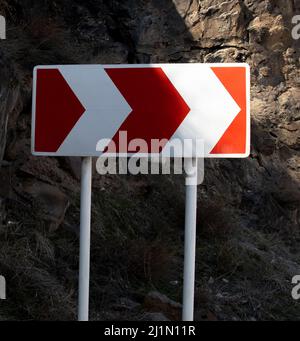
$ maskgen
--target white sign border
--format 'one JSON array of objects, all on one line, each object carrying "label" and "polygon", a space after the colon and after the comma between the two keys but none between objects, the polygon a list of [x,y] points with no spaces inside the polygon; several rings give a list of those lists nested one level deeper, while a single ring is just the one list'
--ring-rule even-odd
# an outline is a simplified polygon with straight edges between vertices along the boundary
[{"label": "white sign border", "polygon": [[[173,65],[181,65],[181,66],[194,64],[192,63],[160,63],[158,64],[77,64],[43,65],[38,65],[34,67],[33,74],[33,82],[32,105],[32,120],[31,143],[31,154],[37,156],[54,156],[59,157],[74,156],[81,157],[92,156],[97,157],[101,156],[101,153],[97,154],[95,145],[95,151],[85,155],[59,155],[55,152],[37,152],[34,150],[35,142],[35,124],[36,102],[36,93],[37,71],[39,69],[58,69],[65,66],[72,67],[80,66],[82,67],[86,66],[86,67],[98,65],[104,68],[138,68],[161,67],[172,64]],[[249,64],[245,63],[199,63],[207,66],[208,67],[244,67],[246,70],[246,138],[246,148],[245,153],[239,154],[210,154],[205,156],[205,158],[245,158],[249,157],[251,148],[250,143],[251,126],[250,109],[251,101],[250,94],[251,80]],[[137,157],[154,157],[162,154],[147,153],[149,154],[140,153]],[[124,154],[120,153],[115,155],[116,157],[133,156],[137,156],[137,153],[130,153]],[[110,156],[106,154],[102,156]]]}]

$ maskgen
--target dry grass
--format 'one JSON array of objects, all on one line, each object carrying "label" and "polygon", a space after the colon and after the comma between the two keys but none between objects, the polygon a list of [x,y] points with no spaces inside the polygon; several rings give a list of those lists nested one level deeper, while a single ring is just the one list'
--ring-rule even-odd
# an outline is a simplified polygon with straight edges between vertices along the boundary
[{"label": "dry grass", "polygon": [[128,259],[127,270],[128,276],[134,280],[142,281],[150,284],[154,286],[159,286],[160,283],[167,282],[170,278],[174,255],[174,250],[170,249],[170,245],[160,240],[151,241],[142,238],[131,241],[128,249]]},{"label": "dry grass", "polygon": [[1,313],[22,320],[54,320],[58,319],[67,320],[74,318],[75,309],[75,304],[72,289],[64,287],[64,282],[57,275],[57,265],[54,253],[55,248],[49,236],[37,231],[32,227],[18,223],[7,226],[1,226],[0,233],[0,273],[5,275],[7,282],[7,301],[1,307]]},{"label": "dry grass", "polygon": [[234,216],[234,211],[223,201],[219,198],[215,198],[214,201],[208,200],[210,201],[203,200],[198,208],[197,217],[198,228],[199,232],[203,238],[211,240],[216,239],[220,240],[221,239],[225,240],[230,238],[234,231],[237,225]]}]

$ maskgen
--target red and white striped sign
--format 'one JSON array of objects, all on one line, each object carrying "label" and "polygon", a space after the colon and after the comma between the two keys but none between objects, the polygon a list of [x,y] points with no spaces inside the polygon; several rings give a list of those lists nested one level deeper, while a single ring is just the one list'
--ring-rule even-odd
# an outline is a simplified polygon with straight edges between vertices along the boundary
[{"label": "red and white striped sign", "polygon": [[204,157],[248,157],[250,148],[250,73],[248,64],[152,64],[150,65],[77,65],[39,66],[34,69],[32,152],[36,155],[71,156],[99,156],[100,152],[95,151],[98,140],[105,139],[114,141],[117,146],[117,153],[126,152],[133,154],[133,150],[121,151],[118,145],[119,132],[127,132],[128,143],[135,139],[143,139],[150,146],[153,139],[166,140],[162,153],[173,139],[202,139],[204,143]]}]

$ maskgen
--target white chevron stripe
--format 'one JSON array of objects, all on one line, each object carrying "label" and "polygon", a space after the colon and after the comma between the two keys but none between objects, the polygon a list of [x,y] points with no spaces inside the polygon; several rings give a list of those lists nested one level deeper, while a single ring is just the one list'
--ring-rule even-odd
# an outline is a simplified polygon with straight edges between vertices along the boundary
[{"label": "white chevron stripe", "polygon": [[103,138],[112,138],[132,110],[117,88],[107,74],[102,66],[98,65],[86,65],[84,66],[60,66],[59,69],[63,76],[74,92],[86,110],[58,150],[56,155],[75,155],[88,156],[97,155],[96,150],[96,145],[99,140]]},{"label": "white chevron stripe", "polygon": [[[208,156],[241,109],[237,104],[211,69],[210,67],[204,64],[187,64],[182,67],[172,64],[167,64],[163,66],[163,70],[191,109],[190,112],[174,134],[170,141],[175,138],[182,139],[188,138],[193,140],[200,139],[204,140],[204,155]],[[168,144],[165,149],[168,150]]]}]

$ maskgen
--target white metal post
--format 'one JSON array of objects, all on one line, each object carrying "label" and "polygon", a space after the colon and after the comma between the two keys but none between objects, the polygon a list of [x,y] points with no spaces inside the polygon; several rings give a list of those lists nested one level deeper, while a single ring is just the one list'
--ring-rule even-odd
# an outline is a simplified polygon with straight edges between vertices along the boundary
[{"label": "white metal post", "polygon": [[189,159],[185,160],[186,182],[186,195],[185,218],[185,235],[184,258],[184,272],[183,295],[183,310],[182,317],[183,321],[193,321],[194,313],[194,298],[195,276],[195,266],[196,244],[196,222],[197,200],[197,159]]},{"label": "white metal post", "polygon": [[90,269],[90,245],[91,223],[91,196],[92,174],[92,157],[85,157],[82,159],[81,174],[81,196],[80,219],[80,248],[79,271],[79,288],[78,311],[78,321],[88,321],[89,315],[89,291]]}]

